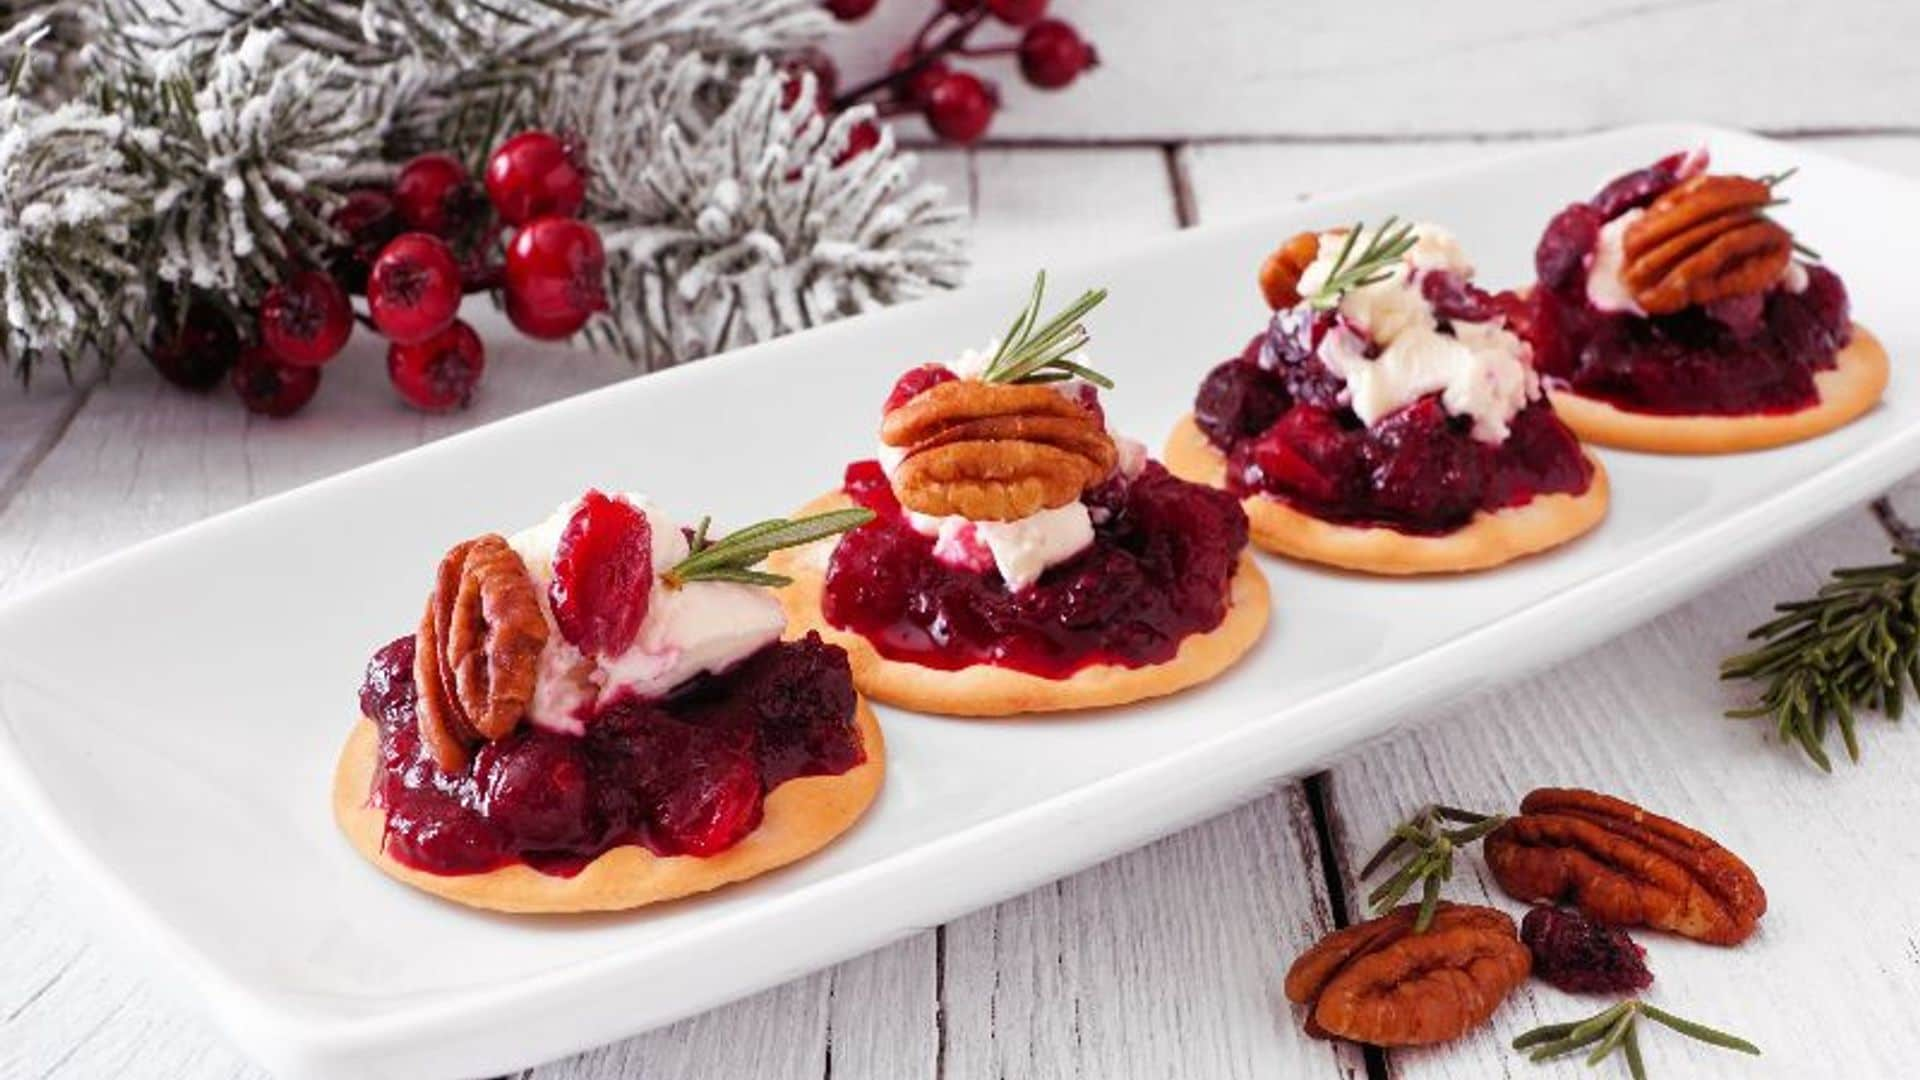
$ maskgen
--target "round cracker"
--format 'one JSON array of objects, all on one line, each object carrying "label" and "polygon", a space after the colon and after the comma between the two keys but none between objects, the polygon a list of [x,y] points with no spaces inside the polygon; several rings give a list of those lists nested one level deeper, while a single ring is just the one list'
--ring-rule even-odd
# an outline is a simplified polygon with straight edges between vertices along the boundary
[{"label": "round cracker", "polygon": [[[1609,501],[1608,476],[1600,460],[1589,452],[1585,453],[1595,472],[1587,490],[1577,495],[1557,494],[1538,496],[1521,506],[1476,513],[1462,528],[1437,536],[1416,535],[1381,526],[1358,526],[1335,523],[1304,513],[1282,500],[1259,495],[1242,498],[1254,543],[1264,550],[1291,558],[1380,575],[1413,575],[1465,572],[1491,568],[1562,544],[1594,528],[1605,515]],[[1171,472],[1191,481],[1224,488],[1226,459],[1198,428],[1190,414],[1180,419],[1170,437],[1163,457]]]},{"label": "round cracker", "polygon": [[849,828],[877,798],[885,771],[885,745],[878,723],[864,698],[857,702],[855,718],[867,760],[844,774],[794,778],[767,794],[761,825],[730,848],[711,856],[660,856],[638,844],[610,848],[570,878],[546,874],[520,863],[478,874],[441,875],[409,867],[384,851],[386,813],[367,801],[378,761],[378,734],[372,721],[362,718],[350,733],[336,769],[332,798],[336,821],[354,848],[383,872],[404,883],[463,905],[502,912],[551,914],[625,910],[708,891],[792,863],[819,850]]},{"label": "round cracker", "polygon": [[[769,567],[794,581],[779,591],[791,637],[813,630],[848,653],[856,687],[876,701],[920,712],[982,718],[1111,707],[1171,694],[1214,679],[1249,651],[1269,622],[1271,603],[1266,579],[1252,558],[1243,551],[1233,576],[1225,619],[1211,631],[1187,635],[1169,661],[1140,667],[1100,664],[1085,667],[1061,680],[986,663],[950,671],[884,657],[864,635],[834,626],[825,620],[821,607],[826,565],[838,537],[773,554]],[[813,514],[852,505],[843,492],[832,492],[809,503],[796,514]]]},{"label": "round cracker", "polygon": [[1567,389],[1549,390],[1556,412],[1584,441],[1617,448],[1667,454],[1718,454],[1770,448],[1816,437],[1841,427],[1867,412],[1878,402],[1888,382],[1890,363],[1882,343],[1869,331],[1855,323],[1849,345],[1836,354],[1835,367],[1814,373],[1818,400],[1813,406],[1792,413],[1733,415],[1666,415],[1626,410],[1604,400],[1588,397]]}]

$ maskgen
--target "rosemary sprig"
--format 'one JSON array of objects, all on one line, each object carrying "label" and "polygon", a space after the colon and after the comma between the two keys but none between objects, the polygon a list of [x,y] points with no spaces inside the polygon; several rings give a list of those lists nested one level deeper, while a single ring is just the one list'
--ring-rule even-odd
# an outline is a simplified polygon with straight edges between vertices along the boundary
[{"label": "rosemary sprig", "polygon": [[1453,876],[1453,852],[1482,838],[1506,820],[1505,815],[1488,815],[1439,804],[1428,804],[1397,826],[1385,844],[1366,862],[1359,875],[1363,881],[1397,855],[1402,857],[1397,870],[1369,893],[1367,899],[1374,916],[1382,915],[1396,907],[1416,883],[1421,886],[1422,896],[1413,929],[1423,933],[1431,923],[1442,885]]},{"label": "rosemary sprig", "polygon": [[1762,1053],[1757,1046],[1741,1038],[1680,1017],[1637,999],[1624,1001],[1583,1020],[1539,1026],[1512,1040],[1514,1050],[1529,1051],[1529,1061],[1540,1063],[1592,1046],[1585,1063],[1594,1067],[1616,1051],[1622,1052],[1633,1080],[1647,1080],[1636,1029],[1638,1017],[1643,1017],[1688,1037],[1715,1046],[1757,1056]]},{"label": "rosemary sprig", "polygon": [[1392,276],[1394,265],[1418,243],[1413,224],[1399,222],[1397,216],[1391,216],[1369,235],[1365,245],[1357,254],[1354,249],[1366,227],[1358,221],[1346,234],[1344,242],[1326,279],[1305,300],[1312,307],[1323,310],[1336,307],[1344,294],[1354,289],[1384,281]]},{"label": "rosemary sprig", "polygon": [[1085,346],[1090,337],[1081,320],[1108,296],[1105,288],[1088,291],[1042,325],[1039,321],[1046,280],[1044,270],[1037,274],[1030,300],[1017,316],[981,375],[982,381],[994,383],[1045,383],[1078,377],[1108,390],[1115,385],[1107,376],[1068,359]]},{"label": "rosemary sprig", "polygon": [[[1784,743],[1798,746],[1824,772],[1833,769],[1824,745],[1831,730],[1837,728],[1849,759],[1859,761],[1856,721],[1859,712],[1876,709],[1895,721],[1902,715],[1908,690],[1920,691],[1920,549],[1901,542],[1891,563],[1838,569],[1812,598],[1776,605],[1777,617],[1751,631],[1747,637],[1764,643],[1752,651],[1726,659],[1721,665],[1721,679],[1762,680],[1764,687],[1756,704],[1727,712],[1733,718],[1770,720]],[[1906,525],[1876,503],[1898,543]]]},{"label": "rosemary sprig", "polygon": [[748,526],[717,540],[707,540],[708,519],[703,518],[690,541],[690,554],[660,576],[671,588],[697,581],[717,581],[776,587],[791,583],[791,578],[752,569],[775,550],[803,545],[862,526],[875,518],[873,512],[861,507],[820,513],[795,520],[772,519]]},{"label": "rosemary sprig", "polygon": [[[1764,174],[1755,178],[1770,189],[1778,187],[1797,174],[1799,167],[1795,166],[1775,173]],[[1822,258],[1817,251],[1800,242],[1797,237],[1792,237],[1792,249],[1810,259],[1818,261]],[[1792,199],[1780,197],[1775,197],[1764,206],[1763,210],[1789,204]]]}]

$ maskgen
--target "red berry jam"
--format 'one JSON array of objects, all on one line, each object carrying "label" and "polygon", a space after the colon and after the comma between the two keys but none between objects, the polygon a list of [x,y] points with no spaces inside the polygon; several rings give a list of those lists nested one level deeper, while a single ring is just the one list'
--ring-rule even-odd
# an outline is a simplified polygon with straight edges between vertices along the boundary
[{"label": "red berry jam", "polygon": [[956,569],[933,557],[934,541],[911,528],[879,464],[868,460],[848,467],[844,491],[879,516],[875,521],[842,537],[826,573],[822,612],[833,625],[861,633],[886,657],[947,671],[987,663],[1049,678],[1065,678],[1094,663],[1138,667],[1168,661],[1188,635],[1212,630],[1225,618],[1232,575],[1249,533],[1244,511],[1222,492],[1176,479],[1157,463],[1149,463],[1131,482],[1119,474],[1086,496],[1095,523],[1093,543],[1022,591],[1009,591],[996,569],[982,573]]},{"label": "red berry jam", "polygon": [[[1315,350],[1336,316],[1291,308],[1277,313],[1268,334],[1254,339],[1239,356],[1216,367],[1203,381],[1193,406],[1196,424],[1227,460],[1227,487],[1241,497],[1256,494],[1279,498],[1318,518],[1343,524],[1387,527],[1411,534],[1440,535],[1462,527],[1477,513],[1522,505],[1541,494],[1583,492],[1593,473],[1575,438],[1543,400],[1527,406],[1511,421],[1509,437],[1497,447],[1472,437],[1468,420],[1447,414],[1436,394],[1423,397],[1368,427],[1339,399],[1344,383],[1318,359]],[[1448,275],[1432,275],[1422,284],[1439,317],[1483,321],[1511,309],[1513,297],[1489,295]]]},{"label": "red berry jam", "polygon": [[1575,993],[1627,994],[1643,990],[1652,984],[1653,976],[1644,964],[1644,951],[1621,929],[1592,921],[1579,911],[1539,905],[1530,910],[1522,922],[1520,937],[1533,956],[1533,974],[1559,989]]},{"label": "red berry jam", "polygon": [[1588,202],[1571,205],[1550,221],[1535,252],[1538,283],[1515,322],[1534,347],[1536,368],[1579,393],[1631,411],[1665,415],[1740,415],[1794,412],[1818,404],[1815,372],[1834,367],[1836,355],[1852,338],[1848,296],[1838,277],[1822,265],[1806,265],[1807,287],[1797,292],[1779,285],[1762,294],[1656,316],[1598,310],[1586,295],[1587,272],[1603,225],[1622,214],[1644,207],[1682,179],[1677,156],[1617,178]]},{"label": "red berry jam", "polygon": [[769,645],[723,673],[696,677],[663,699],[619,698],[589,719],[585,736],[560,735],[525,723],[508,738],[481,747],[468,771],[443,773],[417,737],[412,636],[398,639],[374,654],[360,691],[361,710],[379,726],[380,759],[371,802],[387,812],[386,852],[410,867],[446,875],[478,873],[521,862],[549,875],[570,876],[616,845],[638,844],[659,855],[710,855],[732,846],[760,824],[766,794],[795,777],[842,774],[865,761],[848,662],[844,651],[813,636]]}]

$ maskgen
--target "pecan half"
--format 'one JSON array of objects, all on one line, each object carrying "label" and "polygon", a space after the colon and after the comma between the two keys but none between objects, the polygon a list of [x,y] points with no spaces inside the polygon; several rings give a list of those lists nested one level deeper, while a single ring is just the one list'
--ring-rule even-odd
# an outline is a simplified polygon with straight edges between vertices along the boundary
[{"label": "pecan half", "polygon": [[1670,314],[1688,307],[1761,292],[1780,278],[1792,256],[1792,234],[1763,214],[1773,197],[1769,185],[1746,177],[1701,175],[1688,180],[1662,194],[1625,230],[1621,277],[1642,309],[1651,314]]},{"label": "pecan half", "polygon": [[1306,1007],[1306,1032],[1317,1038],[1336,1037],[1378,1046],[1426,1045],[1452,1040],[1487,1022],[1506,996],[1529,976],[1532,955],[1518,939],[1513,919],[1492,908],[1441,902],[1427,931],[1412,931],[1419,905],[1404,905],[1383,916],[1332,933],[1301,955],[1288,970],[1284,987],[1288,1000]]},{"label": "pecan half", "polygon": [[489,534],[455,545],[440,562],[435,585],[416,635],[415,666],[417,720],[421,737],[443,771],[456,771],[467,767],[473,745],[506,736],[519,724],[533,695],[539,659],[548,632],[535,585],[519,555],[499,535]]},{"label": "pecan half", "polygon": [[935,385],[886,415],[880,432],[884,443],[907,451],[893,475],[893,487],[902,504],[921,513],[940,515],[958,514],[974,520],[1016,520],[1072,501],[1112,473],[1118,452],[1098,415],[1047,386],[955,381]]},{"label": "pecan half", "polygon": [[1258,281],[1262,294],[1271,309],[1278,310],[1295,306],[1302,298],[1297,288],[1302,276],[1318,255],[1319,235],[1311,232],[1302,232],[1291,237],[1267,256],[1260,268]]},{"label": "pecan half", "polygon": [[1597,921],[1624,926],[1646,926],[1714,944],[1735,945],[1750,936],[1766,909],[1766,895],[1753,872],[1742,860],[1702,833],[1611,796],[1578,789],[1538,789],[1522,800],[1521,813],[1488,836],[1483,845],[1485,861],[1504,891],[1519,901],[1570,903]]}]

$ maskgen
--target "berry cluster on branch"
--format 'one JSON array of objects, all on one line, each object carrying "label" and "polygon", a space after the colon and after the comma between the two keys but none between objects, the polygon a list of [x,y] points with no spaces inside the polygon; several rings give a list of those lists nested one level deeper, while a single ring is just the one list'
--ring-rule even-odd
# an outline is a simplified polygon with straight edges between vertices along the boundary
[{"label": "berry cluster on branch", "polygon": [[0,108],[0,358],[24,380],[38,365],[105,366],[135,348],[181,386],[208,387],[228,376],[255,410],[281,416],[311,397],[324,365],[362,322],[389,338],[389,368],[404,399],[425,409],[458,406],[481,364],[478,338],[452,315],[463,293],[490,291],[522,333],[549,339],[581,331],[656,367],[956,284],[964,266],[958,216],[885,137],[850,136],[872,110],[829,119],[791,97],[790,59],[814,47],[831,22],[813,0],[286,0],[251,5],[218,0],[32,0],[0,8],[0,58],[10,73]]}]

